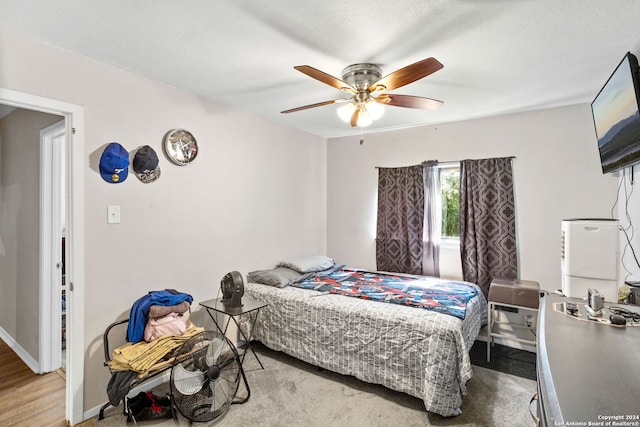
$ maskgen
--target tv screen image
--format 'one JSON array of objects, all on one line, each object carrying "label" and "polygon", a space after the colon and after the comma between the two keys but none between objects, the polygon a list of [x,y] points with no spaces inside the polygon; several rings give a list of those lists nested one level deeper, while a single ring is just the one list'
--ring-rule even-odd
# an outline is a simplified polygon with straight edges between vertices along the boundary
[{"label": "tv screen image", "polygon": [[602,168],[603,173],[611,172],[640,162],[640,114],[638,100],[638,61],[633,54],[627,53],[599,93],[591,104]]}]

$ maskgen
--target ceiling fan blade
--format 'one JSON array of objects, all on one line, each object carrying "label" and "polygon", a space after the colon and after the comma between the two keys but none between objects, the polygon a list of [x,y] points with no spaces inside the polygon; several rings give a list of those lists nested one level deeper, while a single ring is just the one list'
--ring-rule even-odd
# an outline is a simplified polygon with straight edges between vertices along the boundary
[{"label": "ceiling fan blade", "polygon": [[409,108],[433,110],[439,108],[443,103],[443,101],[422,97],[408,95],[388,94],[382,94],[375,98],[375,101],[382,104],[387,105]]},{"label": "ceiling fan blade", "polygon": [[352,99],[350,98],[346,99],[338,99],[326,101],[299,107],[283,111],[281,111],[281,113],[286,114],[303,110],[332,104],[337,103],[349,101]]},{"label": "ceiling fan blade", "polygon": [[443,68],[442,64],[434,58],[430,57],[407,66],[395,71],[368,87],[369,92],[380,91],[390,91],[418,80],[427,76]]},{"label": "ceiling fan blade", "polygon": [[354,94],[358,92],[354,88],[345,82],[337,78],[315,68],[307,65],[303,65],[299,66],[296,66],[293,68],[319,81],[329,85],[337,89]]},{"label": "ceiling fan blade", "polygon": [[358,122],[359,113],[359,109],[357,108],[356,108],[353,113],[351,117],[350,122],[351,126],[353,127],[357,126]]}]

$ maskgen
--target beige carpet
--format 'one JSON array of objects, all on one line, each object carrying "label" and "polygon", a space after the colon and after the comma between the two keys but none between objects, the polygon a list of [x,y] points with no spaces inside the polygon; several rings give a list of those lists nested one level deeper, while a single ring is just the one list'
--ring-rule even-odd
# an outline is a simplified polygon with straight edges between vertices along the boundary
[{"label": "beige carpet", "polygon": [[[426,412],[421,400],[377,385],[368,384],[353,378],[321,370],[281,353],[260,346],[255,349],[266,369],[261,369],[252,354],[248,354],[245,363],[246,374],[251,388],[251,397],[246,403],[232,406],[224,416],[209,423],[196,423],[192,425],[241,426],[404,426],[533,426],[528,410],[528,404],[537,387],[534,381],[474,366],[474,377],[468,382],[468,392],[462,404],[463,415],[447,418]],[[94,423],[96,427],[112,427],[126,425],[121,406],[107,410],[105,419]],[[156,425],[165,427],[190,425],[186,419],[181,419],[159,422],[140,422],[141,426]],[[159,394],[163,394],[169,389],[167,384],[154,390]],[[244,384],[239,394],[244,395]]]}]

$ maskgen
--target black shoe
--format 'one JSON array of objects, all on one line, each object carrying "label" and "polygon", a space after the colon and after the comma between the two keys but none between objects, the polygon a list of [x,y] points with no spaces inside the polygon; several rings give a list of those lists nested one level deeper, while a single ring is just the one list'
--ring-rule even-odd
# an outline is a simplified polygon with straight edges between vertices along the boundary
[{"label": "black shoe", "polygon": [[135,418],[136,421],[142,421],[162,419],[168,418],[172,418],[172,414],[171,407],[167,406],[157,406],[153,406],[148,408],[144,408]]},{"label": "black shoe", "polygon": [[124,414],[127,415],[127,422],[132,422],[131,418],[133,415],[137,420],[137,415],[141,413],[144,408],[151,406],[152,402],[147,392],[141,392],[133,398],[127,398],[127,403]]},{"label": "black shoe", "polygon": [[142,392],[133,398],[128,400],[129,404],[127,416],[127,422],[153,420],[164,418],[171,418],[173,415],[171,405],[171,401],[169,396],[163,397],[159,397],[148,391],[149,392]]},{"label": "black shoe", "polygon": [[146,392],[140,392],[135,396],[131,398],[127,398],[127,406],[130,407],[134,406],[138,406],[142,403],[148,404],[147,403],[149,402],[149,398],[147,396]]}]

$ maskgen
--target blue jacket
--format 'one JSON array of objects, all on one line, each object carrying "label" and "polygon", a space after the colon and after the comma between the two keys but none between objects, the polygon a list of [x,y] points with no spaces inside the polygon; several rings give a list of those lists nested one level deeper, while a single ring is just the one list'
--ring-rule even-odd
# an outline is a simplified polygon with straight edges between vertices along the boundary
[{"label": "blue jacket", "polygon": [[152,291],[135,301],[131,309],[127,332],[127,341],[134,343],[141,342],[144,338],[144,331],[147,321],[149,309],[151,305],[168,306],[176,305],[188,300],[190,305],[193,300],[192,296],[188,294],[178,292],[174,290],[164,290],[162,291]]}]

